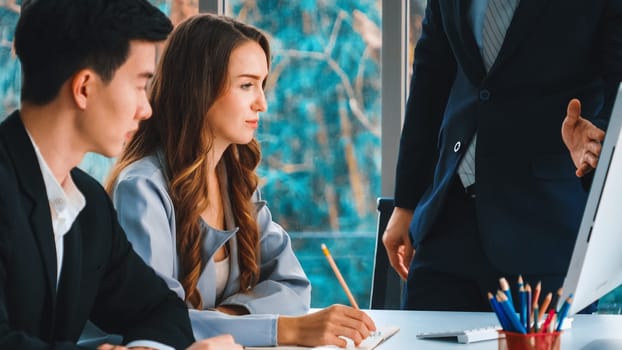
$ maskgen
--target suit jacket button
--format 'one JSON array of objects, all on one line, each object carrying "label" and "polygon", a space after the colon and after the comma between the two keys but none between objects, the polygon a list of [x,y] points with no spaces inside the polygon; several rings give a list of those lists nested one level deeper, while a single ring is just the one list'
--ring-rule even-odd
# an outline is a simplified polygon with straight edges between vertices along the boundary
[{"label": "suit jacket button", "polygon": [[459,141],[455,143],[454,148],[453,147],[454,152],[458,152],[460,150],[461,146],[461,142]]},{"label": "suit jacket button", "polygon": [[482,89],[479,93],[480,102],[481,101],[485,102],[488,101],[490,99],[490,95],[491,95],[490,91],[486,89]]}]

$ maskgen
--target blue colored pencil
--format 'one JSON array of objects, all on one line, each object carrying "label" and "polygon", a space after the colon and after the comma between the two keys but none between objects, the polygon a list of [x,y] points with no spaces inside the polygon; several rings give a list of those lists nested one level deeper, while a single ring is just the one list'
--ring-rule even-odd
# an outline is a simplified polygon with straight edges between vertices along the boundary
[{"label": "blue colored pencil", "polygon": [[499,304],[492,294],[492,293],[488,292],[488,296],[489,302],[493,311],[496,315],[500,323],[502,328],[507,331],[511,331],[511,329],[508,322],[509,322],[505,316]]},{"label": "blue colored pencil", "polygon": [[558,314],[558,324],[556,328],[556,331],[560,331],[562,326],[562,324],[568,313],[570,305],[572,302],[573,295],[571,293],[567,299],[566,299],[562,305]]},{"label": "blue colored pencil", "polygon": [[529,328],[528,325],[528,318],[527,301],[527,297],[526,292],[523,286],[522,285],[519,289],[519,309],[520,321],[523,326],[527,329]]},{"label": "blue colored pencil", "polygon": [[521,323],[516,313],[514,308],[507,297],[503,292],[499,291],[497,294],[497,299],[505,315],[509,321],[512,326],[514,332],[520,333],[525,335],[527,332],[525,328]]},{"label": "blue colored pencil", "polygon": [[503,277],[499,279],[499,284],[500,282],[501,289],[505,294],[506,295],[509,302],[512,306],[514,305],[512,295],[509,284],[505,278]]},{"label": "blue colored pencil", "polygon": [[532,291],[531,287],[529,283],[528,282],[525,286],[525,290],[527,298],[527,321],[526,326],[527,330],[529,330],[533,321],[533,317],[532,296]]}]

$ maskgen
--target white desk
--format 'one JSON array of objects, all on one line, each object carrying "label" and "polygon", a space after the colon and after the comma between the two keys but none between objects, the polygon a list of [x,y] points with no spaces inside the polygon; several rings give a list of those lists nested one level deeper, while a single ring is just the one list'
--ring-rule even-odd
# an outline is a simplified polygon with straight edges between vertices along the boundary
[{"label": "white desk", "polygon": [[[498,346],[497,341],[486,341],[467,344],[461,344],[444,340],[418,339],[415,334],[426,332],[484,327],[499,324],[493,313],[437,312],[414,311],[374,310],[364,310],[370,315],[377,325],[395,325],[400,327],[400,331],[384,343],[380,345],[379,350],[407,350],[414,349],[435,350],[439,349],[488,350],[496,350]],[[563,332],[561,343],[561,350],[605,350],[622,349],[622,315],[574,315],[572,328]]]}]

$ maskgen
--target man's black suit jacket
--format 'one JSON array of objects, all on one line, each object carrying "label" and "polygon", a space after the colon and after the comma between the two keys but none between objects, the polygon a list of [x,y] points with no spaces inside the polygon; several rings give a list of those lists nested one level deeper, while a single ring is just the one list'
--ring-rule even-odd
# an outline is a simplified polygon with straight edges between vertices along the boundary
[{"label": "man's black suit jacket", "polygon": [[397,207],[414,209],[414,216],[410,227],[411,237],[415,246],[425,239],[445,202],[450,183],[456,179],[456,169],[476,131],[477,143],[475,164],[477,189],[476,205],[478,225],[483,246],[492,264],[502,272],[531,274],[566,272],[587,196],[575,172],[570,156],[561,139],[561,126],[570,98],[582,99],[583,115],[602,127],[606,127],[622,72],[622,0],[520,0],[494,65],[486,72],[468,19],[471,0],[429,0],[421,36],[416,48],[413,74],[398,158],[395,198]]},{"label": "man's black suit jacket", "polygon": [[88,318],[107,332],[121,334],[125,342],[140,339],[157,341],[181,350],[192,343],[193,337],[186,306],[142,260],[132,249],[117,221],[115,212],[103,188],[92,178],[78,169],[72,170],[71,177],[86,199],[86,205],[64,239],[64,258],[58,288],[56,284],[56,256],[50,212],[45,186],[35,152],[17,111],[0,124],[0,349],[73,349]]}]

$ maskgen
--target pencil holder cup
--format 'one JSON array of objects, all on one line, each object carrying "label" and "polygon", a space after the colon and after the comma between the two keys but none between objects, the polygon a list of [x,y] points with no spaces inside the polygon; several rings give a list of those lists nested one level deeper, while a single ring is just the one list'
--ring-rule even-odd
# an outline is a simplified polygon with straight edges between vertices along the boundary
[{"label": "pencil holder cup", "polygon": [[525,334],[503,331],[499,331],[500,336],[498,340],[498,350],[559,350],[561,341],[561,332],[537,333],[531,333]]}]

